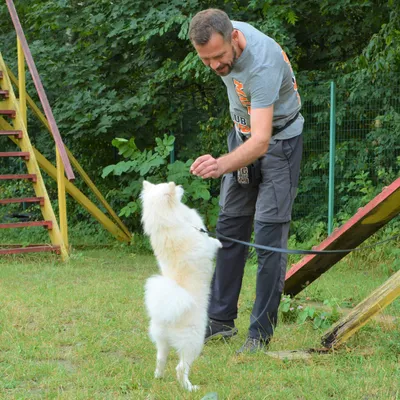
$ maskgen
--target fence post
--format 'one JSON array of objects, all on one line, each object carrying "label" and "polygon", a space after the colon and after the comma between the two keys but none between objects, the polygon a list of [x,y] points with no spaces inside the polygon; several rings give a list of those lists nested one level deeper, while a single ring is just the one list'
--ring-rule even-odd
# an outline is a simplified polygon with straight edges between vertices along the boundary
[{"label": "fence post", "polygon": [[335,156],[336,134],[336,89],[335,82],[331,81],[331,87],[330,100],[331,104],[330,113],[330,145],[329,178],[329,191],[328,214],[328,235],[330,235],[333,231],[334,199],[335,177]]},{"label": "fence post", "polygon": [[[170,164],[173,164],[175,161],[175,141],[173,144],[173,148],[170,154]],[[169,133],[173,136],[174,136],[174,133],[172,132]]]}]

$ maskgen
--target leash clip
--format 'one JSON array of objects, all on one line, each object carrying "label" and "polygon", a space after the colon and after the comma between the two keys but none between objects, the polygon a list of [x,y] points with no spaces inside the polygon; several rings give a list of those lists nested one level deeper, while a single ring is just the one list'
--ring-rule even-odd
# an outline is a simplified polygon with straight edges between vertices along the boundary
[{"label": "leash clip", "polygon": [[193,228],[199,231],[199,232],[208,234],[210,233],[206,230],[202,228],[199,228],[195,226],[193,226]]}]

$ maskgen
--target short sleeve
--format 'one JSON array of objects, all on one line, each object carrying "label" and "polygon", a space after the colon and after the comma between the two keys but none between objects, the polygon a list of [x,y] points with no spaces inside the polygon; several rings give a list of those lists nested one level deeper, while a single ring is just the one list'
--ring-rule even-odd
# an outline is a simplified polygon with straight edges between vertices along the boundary
[{"label": "short sleeve", "polygon": [[272,66],[263,66],[259,71],[255,72],[251,79],[250,83],[251,109],[262,108],[266,108],[274,104],[279,98],[279,92],[282,84],[284,72],[284,67],[280,62],[276,65]]}]

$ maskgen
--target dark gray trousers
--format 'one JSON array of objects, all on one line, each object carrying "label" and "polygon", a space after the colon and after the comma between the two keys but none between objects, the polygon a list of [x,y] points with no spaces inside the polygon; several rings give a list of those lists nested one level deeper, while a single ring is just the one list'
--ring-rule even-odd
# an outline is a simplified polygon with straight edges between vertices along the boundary
[{"label": "dark gray trousers", "polygon": [[[250,241],[254,221],[255,243],[269,246],[286,248],[291,217],[291,212],[298,184],[302,150],[302,135],[293,138],[272,143],[267,153],[261,160],[261,184],[246,187],[239,185],[230,173],[225,175],[221,183],[220,212],[217,224],[217,232],[225,236],[245,241]],[[272,336],[277,323],[277,314],[284,283],[287,259],[285,254],[257,249],[258,265],[256,284],[256,296],[250,319],[249,336],[266,340]],[[221,239],[223,246],[218,253],[215,272],[212,280],[209,313],[210,318],[221,321],[231,321],[237,318],[238,302],[248,250],[246,246]],[[231,132],[229,141],[234,141],[234,132]],[[228,140],[230,151],[232,145]]]}]

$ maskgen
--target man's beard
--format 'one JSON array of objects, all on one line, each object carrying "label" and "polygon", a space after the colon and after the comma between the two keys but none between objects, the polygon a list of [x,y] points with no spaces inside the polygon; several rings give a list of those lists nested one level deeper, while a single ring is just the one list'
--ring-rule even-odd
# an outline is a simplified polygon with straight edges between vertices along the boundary
[{"label": "man's beard", "polygon": [[[231,62],[229,63],[231,64],[225,64],[221,67],[215,71],[214,71],[217,75],[221,76],[225,76],[229,74],[230,74],[236,63],[238,58],[237,59],[237,54],[234,47],[232,45],[232,51],[233,57]],[[225,69],[227,67],[228,67],[227,72],[222,73],[218,72],[221,71]]]}]

